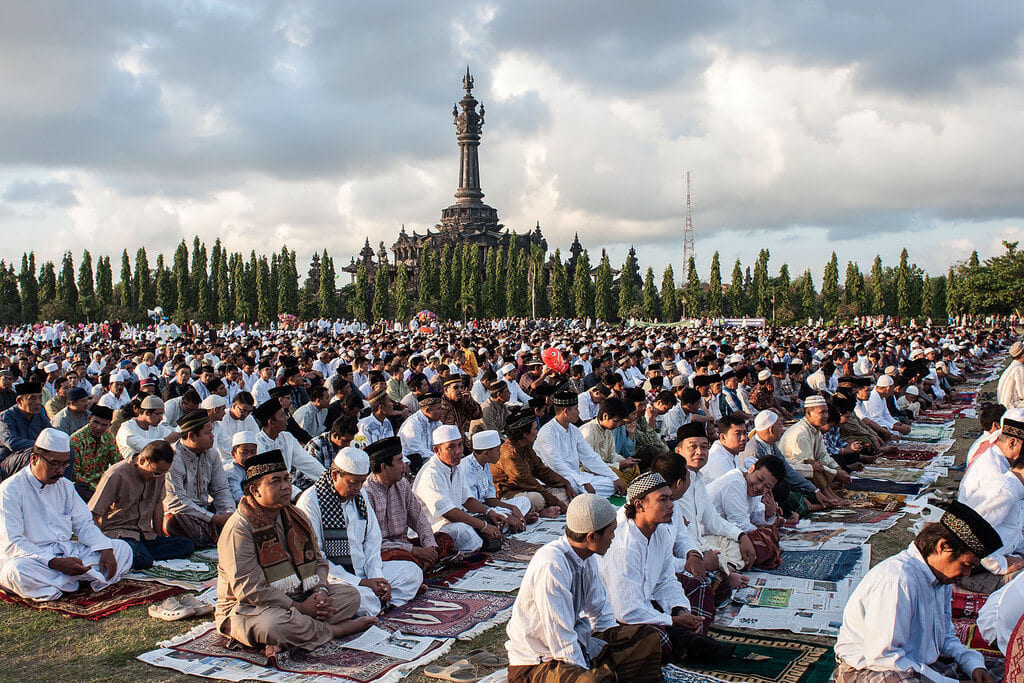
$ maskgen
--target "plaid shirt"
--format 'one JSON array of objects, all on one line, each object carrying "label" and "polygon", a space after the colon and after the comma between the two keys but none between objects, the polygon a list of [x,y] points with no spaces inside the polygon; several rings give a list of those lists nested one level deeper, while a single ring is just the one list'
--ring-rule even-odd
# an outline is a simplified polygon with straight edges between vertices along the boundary
[{"label": "plaid shirt", "polygon": [[82,482],[95,487],[109,466],[121,459],[117,451],[112,433],[108,430],[103,433],[99,439],[95,438],[87,425],[74,433],[70,438],[71,448],[74,454],[74,471],[75,481]]},{"label": "plaid shirt", "polygon": [[840,450],[849,444],[842,438],[839,425],[835,425],[827,432],[823,434],[823,439],[827,452],[834,457],[838,454]]}]

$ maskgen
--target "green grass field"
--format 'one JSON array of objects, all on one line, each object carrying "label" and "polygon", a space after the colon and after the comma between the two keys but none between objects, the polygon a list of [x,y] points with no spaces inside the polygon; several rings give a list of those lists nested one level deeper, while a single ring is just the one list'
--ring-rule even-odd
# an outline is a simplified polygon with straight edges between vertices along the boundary
[{"label": "green grass field", "polygon": [[[185,632],[198,622],[194,620],[168,623],[149,618],[145,606],[134,607],[97,622],[66,618],[51,612],[35,611],[0,603],[0,681],[57,681],[61,680],[92,681],[128,680],[169,681],[202,680],[144,664],[134,659],[137,655],[155,648],[157,642]],[[902,550],[912,539],[908,529],[916,518],[905,517],[895,527],[872,537],[872,565]],[[498,626],[465,643],[456,643],[452,652],[462,652],[481,647],[504,657],[504,629]],[[964,431],[977,429],[977,420],[959,420],[957,424],[957,441],[948,453],[957,456],[957,463],[962,462],[973,439],[960,437]],[[950,478],[938,480],[937,487],[948,490],[954,488],[962,474],[953,471]],[[407,680],[416,682],[430,680],[415,670]],[[982,387],[981,391],[994,391],[993,383]]]}]

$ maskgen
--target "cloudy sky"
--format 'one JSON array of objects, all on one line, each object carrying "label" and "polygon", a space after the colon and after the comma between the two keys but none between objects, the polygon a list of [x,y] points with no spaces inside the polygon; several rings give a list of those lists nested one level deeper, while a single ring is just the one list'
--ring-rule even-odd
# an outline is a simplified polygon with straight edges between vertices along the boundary
[{"label": "cloudy sky", "polygon": [[983,257],[1001,252],[1000,239],[1024,239],[1024,6],[1019,2],[749,2],[443,2],[292,2],[11,0],[0,23],[0,257],[19,258],[24,249],[52,259],[66,249],[111,253],[145,244],[151,259],[196,234],[210,244],[219,235],[232,250],[295,248],[302,260],[323,247],[344,263],[369,239],[390,245],[402,224],[421,232],[434,225],[456,189],[458,157],[451,114],[468,63],[487,113],[481,156],[483,190],[506,226],[523,231],[539,221],[550,245],[566,251],[575,231],[593,254],[605,246],[617,263],[634,243],[644,265],[680,267],[686,172],[692,172],[698,263],[704,276],[712,251],[720,250],[727,274],[736,256],[751,264],[759,248],[771,249],[773,272],[785,258],[796,273],[811,266],[817,282],[830,251],[869,267],[875,252],[892,262],[906,245],[913,259],[935,274],[976,248]]}]

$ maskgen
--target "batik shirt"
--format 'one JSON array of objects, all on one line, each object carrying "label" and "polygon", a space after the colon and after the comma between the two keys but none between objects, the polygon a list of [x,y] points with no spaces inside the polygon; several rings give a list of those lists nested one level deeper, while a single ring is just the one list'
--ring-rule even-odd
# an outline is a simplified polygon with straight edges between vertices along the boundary
[{"label": "batik shirt", "polygon": [[74,454],[74,468],[75,480],[95,487],[102,476],[110,465],[121,459],[117,451],[113,436],[109,430],[105,431],[98,440],[94,436],[87,425],[74,433],[70,438],[71,447]]}]

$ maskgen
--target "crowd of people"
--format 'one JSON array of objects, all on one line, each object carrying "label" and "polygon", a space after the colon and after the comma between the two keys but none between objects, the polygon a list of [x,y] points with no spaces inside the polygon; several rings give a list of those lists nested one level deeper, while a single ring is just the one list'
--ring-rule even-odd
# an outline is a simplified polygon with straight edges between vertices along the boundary
[{"label": "crowd of people", "polygon": [[287,331],[120,326],[7,330],[0,347],[0,587],[27,599],[51,600],[78,589],[100,590],[133,570],[216,546],[218,557],[216,628],[238,643],[267,650],[310,649],[373,624],[381,612],[414,599],[428,574],[460,554],[500,550],[503,540],[540,518],[565,518],[565,536],[542,547],[531,560],[507,626],[510,681],[660,680],[664,661],[726,661],[733,648],[707,635],[717,607],[746,582],[742,571],[781,564],[780,528],[816,511],[841,506],[852,475],[894,450],[921,411],[941,407],[977,365],[1008,352],[1013,359],[999,383],[997,404],[980,411],[985,432],[972,447],[957,500],[904,551],[872,568],[848,602],[836,648],[838,681],[921,680],[942,655],[955,658],[963,674],[978,682],[990,680],[979,654],[959,644],[949,617],[952,584],[992,594],[978,626],[1002,648],[1024,610],[1024,454],[1024,348],[1006,328],[906,328],[678,329],[491,322],[421,333],[317,321]]}]

